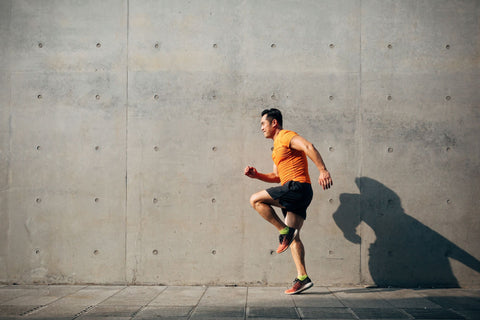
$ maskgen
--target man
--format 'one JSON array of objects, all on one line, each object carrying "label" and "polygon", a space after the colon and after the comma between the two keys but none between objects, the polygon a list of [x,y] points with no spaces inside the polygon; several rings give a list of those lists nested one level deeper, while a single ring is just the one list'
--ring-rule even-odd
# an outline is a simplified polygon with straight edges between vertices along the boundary
[{"label": "man", "polygon": [[[266,220],[279,230],[279,246],[276,253],[282,253],[290,247],[297,272],[297,276],[291,288],[285,291],[286,294],[295,294],[311,288],[313,284],[307,274],[305,264],[305,251],[299,232],[306,218],[306,210],[312,200],[313,194],[308,169],[307,155],[313,162],[320,172],[318,181],[325,191],[332,186],[333,182],[320,154],[311,143],[296,133],[282,128],[283,121],[281,111],[273,108],[262,111],[261,126],[265,138],[273,139],[274,146],[272,154],[274,164],[272,173],[260,173],[253,167],[247,166],[244,173],[248,177],[271,183],[278,183],[282,185],[266,189],[252,195],[250,201],[253,208]],[[275,212],[272,206],[281,208],[285,221],[284,223]]]}]

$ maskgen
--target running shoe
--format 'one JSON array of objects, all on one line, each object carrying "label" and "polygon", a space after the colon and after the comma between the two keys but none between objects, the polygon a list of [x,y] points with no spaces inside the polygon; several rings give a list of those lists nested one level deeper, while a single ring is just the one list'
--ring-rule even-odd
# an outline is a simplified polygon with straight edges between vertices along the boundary
[{"label": "running shoe", "polygon": [[293,228],[289,228],[289,230],[288,234],[283,235],[279,235],[279,247],[278,247],[276,252],[279,253],[281,253],[287,250],[291,244],[294,238],[296,233],[295,234],[296,229]]},{"label": "running shoe", "polygon": [[313,285],[313,283],[309,277],[306,278],[306,279],[302,281],[297,278],[294,280],[293,285],[291,288],[285,291],[285,294],[291,295],[300,293],[312,287]]}]

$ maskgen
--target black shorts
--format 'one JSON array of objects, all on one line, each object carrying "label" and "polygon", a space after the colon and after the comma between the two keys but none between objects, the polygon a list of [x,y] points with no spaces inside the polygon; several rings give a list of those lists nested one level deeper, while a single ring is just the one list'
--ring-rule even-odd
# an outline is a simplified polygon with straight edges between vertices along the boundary
[{"label": "black shorts", "polygon": [[310,183],[302,183],[295,181],[289,181],[281,186],[266,189],[267,193],[275,200],[279,200],[280,205],[286,208],[282,208],[282,212],[285,218],[287,212],[291,212],[300,216],[304,219],[306,219],[306,210],[310,203],[313,197],[313,191]]}]

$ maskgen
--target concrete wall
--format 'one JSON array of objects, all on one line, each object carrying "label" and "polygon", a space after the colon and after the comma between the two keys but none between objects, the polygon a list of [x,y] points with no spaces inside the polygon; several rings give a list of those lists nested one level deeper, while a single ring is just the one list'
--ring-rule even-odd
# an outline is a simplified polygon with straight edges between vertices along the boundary
[{"label": "concrete wall", "polygon": [[[248,204],[249,195],[269,185],[243,176],[243,167],[253,165],[263,172],[271,170],[271,141],[264,139],[259,127],[259,114],[263,108],[278,106],[284,113],[285,127],[297,131],[316,144],[334,178],[334,188],[325,192],[317,185],[303,233],[309,275],[318,285],[345,284],[480,286],[480,172],[480,1],[406,1],[364,0],[297,1],[163,1],[146,0],[66,1],[0,0],[0,282],[37,283],[224,284],[286,284],[296,276],[290,254],[271,254],[276,247],[276,233]],[[315,181],[319,173],[311,163],[311,177]]]}]

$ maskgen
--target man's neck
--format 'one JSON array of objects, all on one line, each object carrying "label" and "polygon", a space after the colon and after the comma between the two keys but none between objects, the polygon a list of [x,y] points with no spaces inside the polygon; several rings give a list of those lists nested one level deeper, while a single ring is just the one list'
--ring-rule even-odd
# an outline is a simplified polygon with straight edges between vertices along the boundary
[{"label": "man's neck", "polygon": [[275,133],[272,139],[275,140],[278,135],[279,134],[281,130],[284,130],[281,128],[277,128]]}]

